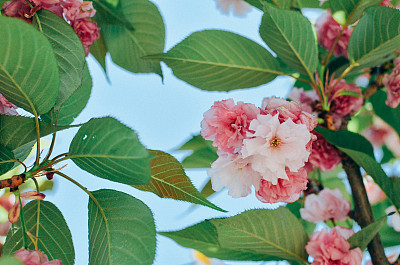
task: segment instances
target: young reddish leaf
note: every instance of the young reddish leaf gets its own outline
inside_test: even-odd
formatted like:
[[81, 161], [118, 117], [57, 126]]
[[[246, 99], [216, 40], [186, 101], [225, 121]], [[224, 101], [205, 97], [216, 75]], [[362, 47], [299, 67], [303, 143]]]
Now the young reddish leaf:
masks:
[[219, 211], [225, 212], [224, 210], [208, 201], [193, 185], [187, 176], [182, 166], [174, 157], [169, 154], [159, 151], [150, 150], [150, 153], [156, 157], [151, 162], [151, 179], [149, 185], [134, 185], [135, 188], [145, 191], [150, 191], [162, 198], [168, 198], [190, 202], [203, 205]]

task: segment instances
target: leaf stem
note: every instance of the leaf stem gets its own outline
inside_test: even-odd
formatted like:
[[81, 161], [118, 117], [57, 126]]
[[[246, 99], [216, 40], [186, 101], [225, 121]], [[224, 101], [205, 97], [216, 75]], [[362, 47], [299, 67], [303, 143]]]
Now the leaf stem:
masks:
[[54, 148], [56, 137], [56, 133], [53, 133], [52, 135], [52, 139], [51, 144], [49, 148], [48, 154], [46, 156], [43, 160], [44, 161], [49, 159], [50, 155], [51, 155]]
[[35, 118], [36, 133], [37, 139], [37, 149], [36, 156], [35, 165], [39, 165], [40, 161], [40, 132], [39, 121], [37, 113], [35, 109], [33, 109], [34, 114]]
[[333, 86], [329, 87], [327, 93], [328, 98], [332, 92], [343, 78], [357, 65], [354, 63], [353, 63], [349, 65], [341, 75], [337, 80], [336, 78], [335, 84], [334, 82]]
[[26, 225], [24, 216], [24, 212], [19, 190], [16, 191], [20, 206], [20, 217], [21, 225], [23, 240], [23, 247], [26, 249], [28, 249], [26, 233]]

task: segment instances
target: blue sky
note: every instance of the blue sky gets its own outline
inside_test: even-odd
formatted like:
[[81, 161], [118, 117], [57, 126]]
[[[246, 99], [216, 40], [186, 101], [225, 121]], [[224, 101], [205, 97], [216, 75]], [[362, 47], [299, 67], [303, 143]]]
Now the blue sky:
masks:
[[[214, 101], [230, 98], [260, 105], [263, 98], [274, 95], [284, 97], [293, 82], [286, 78], [278, 78], [269, 84], [255, 88], [227, 93], [223, 92], [206, 92], [191, 86], [173, 76], [171, 70], [163, 64], [164, 82], [155, 74], [136, 74], [130, 73], [116, 66], [107, 58], [110, 83], [106, 80], [101, 68], [93, 59], [88, 57], [89, 66], [94, 82], [91, 98], [86, 108], [78, 118], [75, 123], [87, 122], [91, 117], [99, 117], [110, 115], [120, 120], [138, 133], [143, 144], [148, 148], [170, 152], [193, 135], [199, 133], [203, 113], [208, 110]], [[118, 189], [140, 199], [148, 205], [154, 214], [157, 229], [160, 231], [181, 229], [187, 226], [208, 218], [230, 216], [247, 209], [267, 207], [255, 198], [254, 194], [242, 199], [231, 199], [225, 191], [211, 199], [215, 203], [230, 212], [224, 215], [214, 210], [200, 206], [188, 216], [183, 214], [191, 204], [165, 199], [161, 199], [153, 194], [139, 191], [130, 187], [97, 178], [77, 168], [72, 161], [68, 161], [68, 166], [62, 171], [91, 190], [106, 188]], [[258, 35], [258, 29], [262, 13], [254, 9], [243, 18], [223, 15], [217, 10], [214, 0], [195, 1], [181, 0], [158, 0], [154, 3], [159, 7], [166, 25], [166, 51], [193, 32], [208, 29], [222, 29], [241, 34], [265, 46]], [[77, 265], [84, 265], [88, 263], [87, 226], [87, 195], [74, 185], [55, 176], [55, 189], [46, 199], [55, 203], [63, 213], [71, 230], [75, 246]], [[191, 252], [179, 246], [169, 239], [159, 236], [155, 264], [164, 264], [182, 265], [192, 262]], [[76, 130], [70, 130], [58, 134], [55, 154], [66, 152]], [[201, 186], [207, 178], [205, 170], [188, 170], [187, 172], [196, 187]], [[183, 154], [173, 153], [176, 157], [181, 158]]]

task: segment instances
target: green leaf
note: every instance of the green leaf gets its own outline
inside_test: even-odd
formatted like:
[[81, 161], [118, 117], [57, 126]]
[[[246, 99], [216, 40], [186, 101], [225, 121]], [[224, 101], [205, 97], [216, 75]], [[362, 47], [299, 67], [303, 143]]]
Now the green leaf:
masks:
[[400, 134], [400, 107], [396, 108], [392, 108], [388, 107], [385, 103], [387, 96], [385, 92], [380, 90], [381, 91], [377, 91], [370, 99], [371, 104], [372, 103], [375, 114], [378, 116], [388, 124], [396, 131], [399, 136]]
[[36, 28], [40, 29], [50, 42], [53, 48], [54, 53], [58, 63], [60, 79], [60, 85], [58, 98], [53, 109], [58, 110], [77, 88], [81, 85], [82, 79], [82, 73], [86, 63], [85, 56], [85, 52], [82, 43], [72, 27], [62, 18], [56, 14], [46, 9], [43, 9], [36, 13], [38, 18], [34, 15], [33, 24]]
[[350, 157], [372, 177], [375, 182], [382, 190], [395, 207], [398, 209], [400, 208], [400, 196], [395, 187], [395, 183], [387, 176], [380, 165], [376, 161], [374, 157], [373, 148], [369, 141], [359, 134], [347, 131], [332, 131], [319, 127], [318, 126], [315, 130], [319, 133], [324, 136], [326, 140], [348, 155]]
[[176, 77], [200, 89], [212, 91], [230, 91], [236, 89], [255, 87], [272, 81], [277, 75], [281, 74], [278, 61], [272, 56], [270, 52], [258, 44], [249, 39], [231, 32], [216, 30], [206, 30], [193, 33], [166, 53], [164, 54], [157, 54], [145, 57], [151, 59], [158, 59], [166, 63], [172, 70]]
[[357, 21], [363, 14], [365, 9], [371, 6], [378, 5], [383, 1], [381, 0], [331, 0], [327, 3], [329, 3], [332, 14], [333, 14], [340, 11], [344, 11], [346, 16], [346, 18], [348, 21], [348, 25], [350, 25]]
[[137, 135], [134, 131], [113, 118], [108, 117], [102, 118], [93, 118], [81, 127], [73, 139], [69, 149], [69, 156], [76, 165], [88, 172], [99, 177], [113, 181], [130, 185], [148, 184], [150, 180], [150, 162], [153, 157], [143, 146], [140, 142]]
[[200, 190], [200, 193], [206, 198], [207, 198], [216, 193], [217, 192], [212, 189], [212, 184], [211, 179], [208, 179], [208, 180], [205, 184]]
[[159, 234], [167, 237], [173, 240], [178, 244], [184, 247], [196, 249], [208, 257], [225, 260], [258, 261], [263, 261], [268, 260], [269, 256], [255, 253], [251, 251], [236, 249], [222, 248], [218, 241], [218, 236], [216, 228], [211, 222], [213, 220], [206, 220], [202, 222], [178, 231], [164, 232], [158, 232]]
[[[0, 115], [0, 144], [7, 148], [13, 152], [17, 149], [22, 147], [27, 146], [24, 152], [32, 147], [32, 142], [36, 141], [36, 127], [34, 118], [30, 118], [21, 116], [14, 116]], [[42, 138], [43, 137], [52, 133], [66, 129], [71, 127], [69, 126], [57, 126], [51, 125], [45, 122], [39, 121], [40, 134]]]
[[218, 238], [221, 247], [226, 248], [230, 248], [240, 250], [251, 251], [257, 254], [262, 254], [281, 259], [293, 260], [303, 262], [307, 262], [308, 255], [304, 249], [308, 241], [308, 237], [300, 221], [285, 207], [281, 207], [274, 210], [259, 209], [247, 211], [235, 216], [229, 218], [209, 220], [217, 228]]
[[375, 236], [386, 222], [387, 218], [387, 216], [383, 216], [383, 217], [367, 226], [358, 232], [352, 235], [348, 240], [349, 244], [350, 242], [351, 249], [358, 247], [363, 251], [367, 246], [369, 243]]
[[211, 142], [206, 140], [200, 135], [194, 135], [194, 136], [178, 148], [175, 150], [196, 150], [205, 147], [209, 145], [208, 142]]
[[365, 15], [360, 20], [355, 27], [349, 41], [348, 52], [350, 63], [362, 66], [366, 65], [370, 67], [375, 66], [387, 56], [400, 48], [400, 14], [399, 10], [387, 7], [379, 6], [368, 8]]
[[90, 52], [94, 57], [103, 69], [105, 73], [107, 73], [106, 64], [105, 58], [107, 53], [107, 49], [104, 42], [103, 38], [100, 34], [99, 40], [98, 38], [90, 47]]
[[134, 187], [141, 190], [153, 192], [158, 196], [162, 198], [168, 198], [190, 202], [203, 205], [219, 211], [227, 212], [208, 201], [193, 185], [179, 162], [171, 155], [163, 152], [150, 150], [150, 153], [156, 157], [151, 162], [151, 171], [152, 175], [149, 185], [134, 185]]
[[263, 10], [264, 5], [267, 4], [267, 3], [275, 6], [274, 1], [279, 5], [279, 8], [286, 9], [290, 9], [292, 0], [273, 0], [275, 1], [269, 0], [245, 0], [246, 2], [255, 7], [261, 10]]
[[[388, 247], [400, 245], [400, 233], [396, 231], [386, 223], [383, 226], [379, 232], [382, 242], [385, 247]], [[372, 208], [374, 216], [381, 216], [386, 215], [385, 210], [392, 205], [391, 204], [388, 200], [384, 201], [379, 203], [375, 205], [372, 205]]]
[[118, 7], [134, 28], [133, 30], [117, 25], [104, 24], [99, 21], [102, 36], [113, 61], [118, 65], [127, 70], [136, 73], [155, 73], [162, 76], [161, 67], [159, 61], [149, 60], [142, 60], [141, 57], [151, 54], [163, 53], [164, 48], [165, 36], [165, 32], [163, 20], [156, 6], [148, 0], [120, 0], [120, 5]]
[[57, 63], [51, 44], [44, 35], [27, 23], [21, 20], [4, 16], [0, 16], [0, 46], [2, 51], [0, 54], [0, 93], [4, 95], [9, 101], [31, 113], [43, 114], [49, 111], [54, 105], [57, 99], [59, 91], [60, 80]]
[[11, 160], [14, 160], [14, 155], [12, 151], [5, 147], [1, 145], [0, 146], [0, 175], [4, 174], [13, 168], [16, 163], [13, 161]]
[[19, 259], [11, 256], [4, 256], [6, 257], [1, 257], [0, 260], [0, 265], [24, 265]]
[[65, 102], [57, 108], [57, 110], [53, 108], [50, 112], [40, 117], [47, 122], [57, 122], [57, 124], [61, 126], [65, 126], [71, 124], [86, 106], [88, 101], [90, 97], [92, 86], [92, 79], [86, 63], [83, 71], [81, 83], [79, 87], [73, 92]]
[[319, 0], [297, 0], [301, 8], [320, 8], [324, 9], [327, 8], [327, 3], [324, 3], [324, 5], [321, 5]]
[[216, 152], [213, 148], [209, 147], [205, 147], [200, 149], [195, 150], [192, 154], [188, 156], [183, 159], [182, 164], [184, 168], [210, 168], [211, 164], [216, 160], [218, 159], [218, 156]]
[[344, 90], [343, 90], [339, 92], [334, 95], [334, 97], [343, 96], [348, 96], [355, 97], [359, 98], [364, 96], [354, 91]]
[[149, 208], [141, 201], [125, 193], [113, 190], [102, 189], [92, 193], [96, 201], [90, 196], [88, 205], [89, 215], [89, 265], [96, 265], [102, 264], [107, 265], [116, 264], [114, 265], [136, 264], [141, 265], [152, 264], [155, 256], [156, 240], [156, 231], [153, 216]]
[[116, 1], [115, 0], [116, 4], [111, 4], [110, 1], [104, 0], [93, 0], [93, 6], [96, 10], [95, 19], [99, 24], [104, 24], [119, 25], [119, 26], [127, 28], [127, 29], [134, 30], [134, 28], [131, 23], [127, 18], [122, 11], [121, 5], [121, 1]]
[[260, 34], [265, 43], [272, 49], [283, 62], [301, 74], [311, 77], [318, 65], [318, 47], [314, 31], [311, 23], [303, 16], [300, 13], [292, 11], [278, 9], [268, 5], [265, 5], [265, 10], [260, 27]]
[[[46, 254], [50, 260], [57, 259], [61, 259], [63, 265], [73, 265], [75, 257], [74, 249], [71, 234], [62, 214], [55, 205], [47, 201], [32, 201], [23, 207], [27, 231], [36, 236], [36, 232], [38, 227], [38, 248]], [[19, 220], [10, 231], [7, 236], [6, 242], [2, 250], [2, 254], [7, 255], [12, 255], [23, 246], [22, 240], [22, 232], [21, 223]], [[35, 248], [32, 242], [28, 237], [28, 248], [31, 249], [36, 249]], [[37, 225], [37, 220], [39, 220], [39, 225]]]

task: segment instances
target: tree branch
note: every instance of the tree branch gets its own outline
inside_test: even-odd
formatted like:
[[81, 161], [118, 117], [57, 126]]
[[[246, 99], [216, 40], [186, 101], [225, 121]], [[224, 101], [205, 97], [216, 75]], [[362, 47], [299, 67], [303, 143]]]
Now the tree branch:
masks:
[[[363, 179], [360, 170], [360, 168], [351, 158], [344, 154], [342, 154], [342, 160], [343, 168], [347, 175], [351, 188], [355, 206], [354, 213], [354, 218], [357, 223], [363, 228], [375, 221], [370, 203], [369, 203], [365, 187], [363, 183]], [[368, 245], [368, 250], [371, 256], [372, 263], [375, 265], [388, 265], [389, 263], [385, 255], [383, 245], [379, 233], [378, 233]]]

